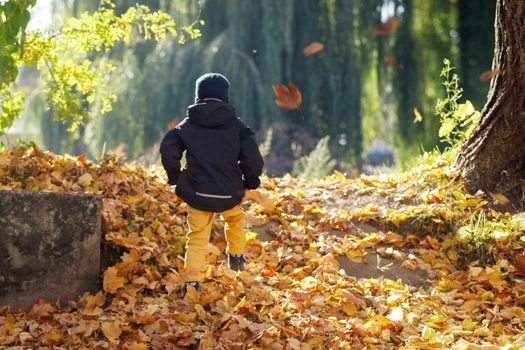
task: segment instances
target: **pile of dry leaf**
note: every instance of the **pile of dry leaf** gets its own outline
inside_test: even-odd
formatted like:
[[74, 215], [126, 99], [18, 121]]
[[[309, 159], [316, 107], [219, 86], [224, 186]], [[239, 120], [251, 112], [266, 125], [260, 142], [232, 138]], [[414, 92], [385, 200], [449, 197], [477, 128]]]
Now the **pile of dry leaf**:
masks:
[[[465, 195], [449, 170], [447, 155], [423, 157], [418, 168], [408, 173], [348, 179], [337, 173], [323, 180], [311, 182], [290, 177], [263, 179], [263, 185], [244, 206], [248, 214], [247, 223], [252, 228], [271, 223], [272, 240], [263, 243], [249, 228], [246, 271], [236, 274], [225, 267], [225, 243], [218, 221], [210, 244], [209, 267], [200, 294], [191, 292], [183, 297], [179, 276], [183, 261], [185, 222], [185, 206], [173, 193], [159, 169], [142, 169], [109, 156], [96, 164], [83, 157], [60, 156], [35, 149], [11, 148], [0, 154], [0, 189], [88, 192], [99, 194], [103, 197], [103, 226], [106, 240], [123, 248], [125, 252], [118, 263], [104, 270], [102, 291], [62, 305], [40, 300], [27, 313], [0, 308], [0, 345], [9, 349], [45, 348], [138, 349], [389, 349], [519, 349], [525, 346], [525, 283], [522, 278], [523, 227], [520, 217], [497, 213], [487, 208], [487, 202], [480, 197]], [[402, 261], [408, 272], [418, 268], [427, 270], [431, 279], [426, 287], [413, 287], [398, 280], [351, 277], [341, 269], [335, 257], [342, 255], [359, 262], [371, 246], [383, 246], [381, 252]], [[376, 229], [365, 234], [357, 225], [364, 222]]]

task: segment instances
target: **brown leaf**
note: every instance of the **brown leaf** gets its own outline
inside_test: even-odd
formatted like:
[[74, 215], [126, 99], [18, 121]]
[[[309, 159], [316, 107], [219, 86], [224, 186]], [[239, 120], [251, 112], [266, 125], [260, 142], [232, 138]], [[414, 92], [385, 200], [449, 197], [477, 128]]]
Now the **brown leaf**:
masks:
[[290, 83], [288, 87], [285, 85], [273, 85], [273, 89], [275, 94], [277, 98], [274, 102], [280, 107], [287, 110], [294, 110], [299, 108], [302, 102], [302, 96], [300, 92], [294, 84]]
[[391, 31], [396, 29], [400, 26], [401, 22], [401, 20], [396, 16], [392, 16], [382, 25], [376, 28], [373, 33], [374, 35], [379, 36], [388, 34]]
[[525, 255], [521, 254], [517, 255], [516, 255], [513, 260], [512, 263], [516, 270], [516, 274], [520, 276], [524, 276], [525, 278]]
[[50, 317], [56, 312], [56, 308], [48, 302], [40, 299], [31, 307], [30, 313], [38, 318], [45, 318]]
[[49, 346], [53, 346], [58, 344], [62, 339], [63, 335], [62, 331], [56, 328], [53, 328], [49, 331], [44, 333], [39, 339], [42, 344]]
[[323, 50], [324, 48], [324, 44], [320, 42], [312, 42], [303, 49], [303, 53], [305, 56], [309, 56], [319, 52]]

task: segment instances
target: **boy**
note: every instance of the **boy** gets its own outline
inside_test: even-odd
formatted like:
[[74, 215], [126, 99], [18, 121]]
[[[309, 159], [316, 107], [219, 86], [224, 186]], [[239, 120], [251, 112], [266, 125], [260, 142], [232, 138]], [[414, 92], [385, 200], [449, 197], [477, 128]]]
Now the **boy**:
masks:
[[[244, 260], [243, 254], [246, 243], [244, 228], [244, 214], [239, 207], [246, 189], [255, 189], [259, 186], [263, 165], [263, 160], [254, 138], [254, 134], [235, 114], [234, 107], [229, 104], [228, 89], [230, 85], [227, 79], [220, 74], [208, 73], [197, 79], [195, 93], [195, 104], [188, 106], [187, 116], [180, 124], [166, 134], [161, 143], [160, 149], [162, 164], [168, 175], [168, 183], [176, 186], [176, 194], [188, 204], [188, 227], [184, 272], [182, 277], [185, 284], [184, 289], [191, 285], [198, 290], [203, 277], [208, 251], [208, 244], [215, 215], [220, 214], [225, 221], [225, 236], [227, 243], [228, 263], [229, 268], [236, 271], [244, 270]], [[185, 150], [187, 163], [181, 172], [180, 161]]]

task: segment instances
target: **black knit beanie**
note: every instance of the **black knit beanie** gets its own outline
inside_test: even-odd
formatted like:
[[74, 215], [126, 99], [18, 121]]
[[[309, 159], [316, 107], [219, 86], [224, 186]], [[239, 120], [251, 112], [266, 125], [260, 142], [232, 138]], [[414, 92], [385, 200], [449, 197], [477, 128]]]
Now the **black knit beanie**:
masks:
[[229, 81], [222, 75], [217, 73], [207, 73], [199, 77], [196, 81], [195, 94], [195, 102], [208, 98], [214, 98], [219, 99], [229, 104], [229, 98], [228, 89], [230, 85]]

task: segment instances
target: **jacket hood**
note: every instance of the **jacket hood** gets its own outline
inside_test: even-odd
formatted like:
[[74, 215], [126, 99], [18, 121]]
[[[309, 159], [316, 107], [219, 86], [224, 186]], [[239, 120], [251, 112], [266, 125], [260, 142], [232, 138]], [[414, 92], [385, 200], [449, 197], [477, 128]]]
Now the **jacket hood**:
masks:
[[188, 107], [187, 115], [190, 121], [202, 127], [209, 128], [213, 128], [221, 126], [230, 122], [236, 118], [234, 107], [227, 103], [217, 99], [208, 98], [201, 101]]

